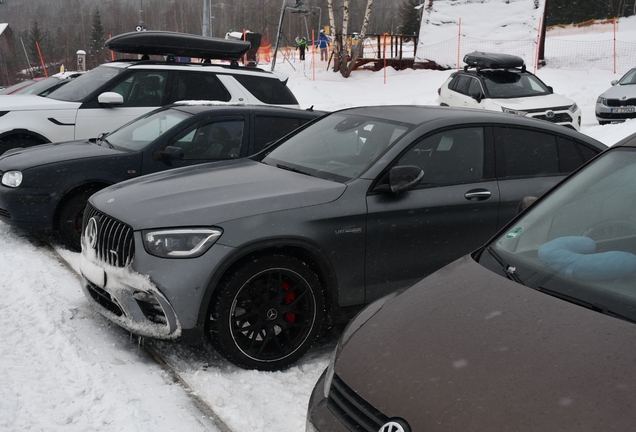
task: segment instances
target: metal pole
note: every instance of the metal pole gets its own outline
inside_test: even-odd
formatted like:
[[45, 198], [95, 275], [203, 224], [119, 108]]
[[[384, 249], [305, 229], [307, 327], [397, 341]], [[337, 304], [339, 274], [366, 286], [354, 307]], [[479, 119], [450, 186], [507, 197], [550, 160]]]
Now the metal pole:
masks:
[[275, 67], [276, 60], [277, 54], [279, 47], [280, 40], [282, 32], [282, 25], [285, 11], [286, 7], [286, 0], [283, 0], [282, 3], [281, 13], [279, 21], [278, 32], [276, 40], [275, 48], [272, 61], [271, 67], [271, 71], [273, 71]]
[[33, 70], [29, 60], [27, 52], [22, 38], [20, 38], [27, 62], [29, 66], [29, 70], [31, 74], [32, 78], [34, 78]]
[[211, 6], [211, 0], [203, 0], [202, 26], [202, 35], [207, 37], [211, 36], [210, 29]]

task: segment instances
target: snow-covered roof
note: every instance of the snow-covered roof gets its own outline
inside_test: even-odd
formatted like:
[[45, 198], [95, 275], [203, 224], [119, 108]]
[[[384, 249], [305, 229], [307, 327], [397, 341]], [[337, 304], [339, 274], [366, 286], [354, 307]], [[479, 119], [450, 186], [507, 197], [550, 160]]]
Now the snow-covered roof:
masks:
[[[425, 8], [419, 9], [422, 13], [422, 22], [420, 30], [416, 61], [421, 62], [431, 60], [448, 67], [456, 67], [459, 49], [460, 64], [464, 54], [474, 51], [494, 52], [518, 55], [529, 65], [534, 64], [535, 47], [540, 21], [544, 14], [545, 0], [434, 0], [430, 6], [427, 0]], [[458, 44], [458, 34], [462, 35]]]
[[0, 23], [0, 35], [2, 35], [5, 30], [8, 26], [8, 23]]

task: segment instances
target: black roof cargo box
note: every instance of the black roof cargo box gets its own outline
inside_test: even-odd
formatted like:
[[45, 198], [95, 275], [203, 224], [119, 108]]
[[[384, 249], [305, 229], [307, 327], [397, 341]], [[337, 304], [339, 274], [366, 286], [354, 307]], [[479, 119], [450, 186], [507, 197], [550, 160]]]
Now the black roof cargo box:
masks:
[[524, 60], [520, 57], [513, 55], [495, 53], [477, 52], [473, 52], [465, 55], [463, 61], [470, 67], [475, 67], [481, 69], [504, 69], [520, 67], [524, 67]]
[[111, 38], [105, 42], [105, 46], [114, 52], [148, 55], [178, 56], [222, 60], [236, 60], [241, 58], [249, 49], [251, 45], [249, 41], [232, 40], [166, 31], [144, 31], [142, 32], [131, 32], [118, 35]]

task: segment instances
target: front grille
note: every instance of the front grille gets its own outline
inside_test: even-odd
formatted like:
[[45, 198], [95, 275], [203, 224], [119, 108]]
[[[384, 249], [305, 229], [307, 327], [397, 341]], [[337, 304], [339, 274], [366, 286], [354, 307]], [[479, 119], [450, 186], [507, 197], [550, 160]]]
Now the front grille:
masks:
[[94, 219], [97, 223], [97, 230], [94, 248], [98, 259], [111, 265], [117, 267], [125, 267], [131, 263], [134, 257], [134, 240], [133, 231], [131, 227], [121, 222], [102, 213], [88, 203], [84, 213], [83, 226], [84, 233], [88, 228], [90, 219]]
[[11, 216], [8, 210], [0, 208], [0, 217], [2, 217], [6, 219], [11, 219]]
[[350, 388], [336, 375], [334, 375], [331, 386], [327, 406], [337, 419], [351, 431], [360, 431], [377, 432], [381, 426], [388, 422], [389, 418], [376, 409], [362, 398]]
[[605, 104], [609, 107], [617, 107], [632, 106], [636, 106], [636, 101], [635, 97], [630, 99], [621, 100], [617, 99], [607, 99]]
[[556, 113], [551, 117], [546, 116], [548, 115], [541, 115], [533, 116], [531, 117], [554, 123], [557, 123], [572, 122], [572, 117], [567, 113]]

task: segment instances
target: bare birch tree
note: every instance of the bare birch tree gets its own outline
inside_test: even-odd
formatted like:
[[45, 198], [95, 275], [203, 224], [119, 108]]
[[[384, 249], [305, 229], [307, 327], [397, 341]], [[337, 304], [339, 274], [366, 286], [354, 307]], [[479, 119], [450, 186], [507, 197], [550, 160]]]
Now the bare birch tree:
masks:
[[367, 4], [364, 17], [362, 27], [358, 39], [358, 43], [355, 50], [352, 50], [352, 57], [347, 67], [341, 70], [341, 74], [346, 78], [348, 77], [355, 66], [355, 64], [359, 57], [363, 45], [366, 32], [369, 22], [372, 8], [373, 0], [367, 0]]

